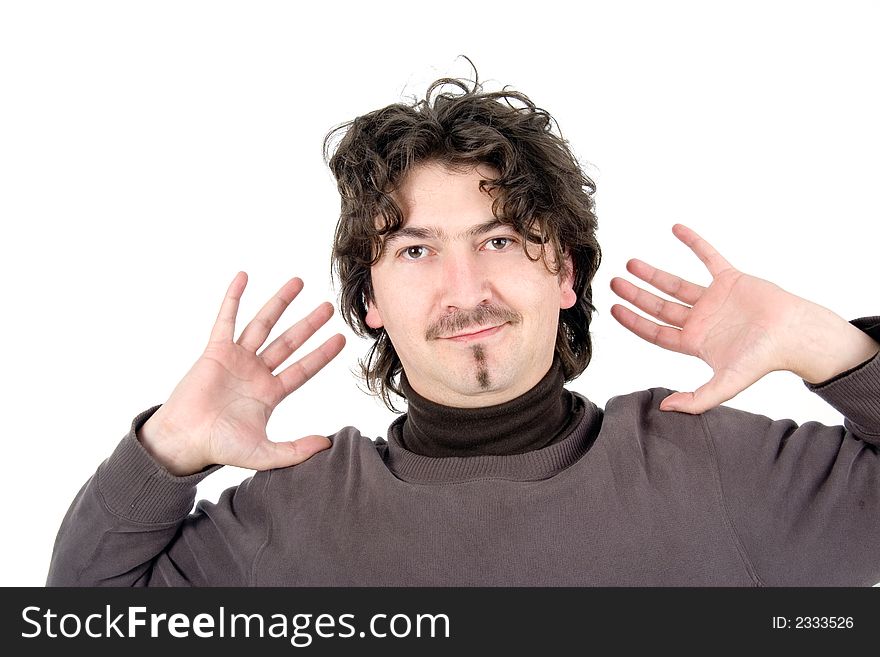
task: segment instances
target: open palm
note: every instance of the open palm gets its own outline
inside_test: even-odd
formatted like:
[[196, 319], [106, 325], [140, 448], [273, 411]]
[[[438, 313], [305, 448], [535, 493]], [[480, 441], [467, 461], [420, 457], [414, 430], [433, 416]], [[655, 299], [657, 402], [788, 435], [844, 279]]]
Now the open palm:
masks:
[[272, 373], [331, 317], [334, 308], [328, 303], [321, 304], [307, 316], [289, 328], [264, 349], [257, 353], [283, 312], [302, 289], [302, 281], [296, 277], [288, 281], [245, 328], [238, 340], [234, 341], [235, 322], [240, 299], [247, 281], [246, 273], [240, 272], [231, 283], [223, 302], [205, 351], [177, 386], [167, 401], [142, 428], [145, 447], [164, 456], [161, 460], [174, 474], [187, 474], [216, 463], [261, 470], [292, 465], [329, 446], [328, 438], [319, 436], [307, 436], [296, 441], [274, 442], [268, 439], [266, 429], [269, 417], [280, 402], [307, 381], [340, 352], [344, 342], [343, 336], [336, 335], [277, 374]]
[[663, 326], [642, 317], [621, 305], [614, 305], [611, 310], [613, 316], [626, 328], [645, 340], [664, 348], [700, 358], [712, 368], [714, 374], [711, 380], [692, 393], [676, 393], [663, 400], [661, 408], [699, 414], [728, 400], [770, 372], [787, 368], [787, 355], [784, 346], [795, 327], [797, 318], [805, 300], [787, 292], [775, 284], [737, 270], [697, 233], [682, 224], [675, 224], [672, 232], [703, 261], [714, 279], [708, 287], [703, 287], [634, 259], [626, 263], [629, 272], [682, 303], [663, 299], [620, 278], [611, 279], [611, 287], [615, 294], [668, 325]]

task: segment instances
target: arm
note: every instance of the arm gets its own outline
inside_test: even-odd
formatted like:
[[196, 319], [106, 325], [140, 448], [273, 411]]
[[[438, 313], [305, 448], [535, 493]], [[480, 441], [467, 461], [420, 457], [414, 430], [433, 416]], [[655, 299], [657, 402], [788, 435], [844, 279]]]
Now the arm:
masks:
[[[880, 372], [880, 317], [863, 318], [849, 323], [828, 310], [758, 278], [739, 272], [694, 232], [678, 224], [673, 232], [699, 256], [714, 276], [707, 289], [632, 259], [627, 269], [688, 306], [664, 300], [617, 278], [611, 282], [615, 293], [672, 326], [661, 326], [617, 305], [611, 312], [627, 329], [658, 346], [699, 357], [712, 367], [715, 376], [693, 393], [675, 392], [663, 399], [661, 410], [677, 410], [693, 416], [693, 436], [705, 436], [716, 470], [721, 506], [746, 566], [758, 582], [769, 585], [872, 585], [880, 580]], [[771, 371], [789, 370], [801, 377], [806, 385], [844, 415], [844, 426], [826, 426], [817, 422], [795, 423], [745, 412], [720, 405]]]
[[345, 340], [338, 334], [276, 375], [272, 373], [330, 317], [333, 307], [324, 303], [257, 354], [282, 312], [303, 287], [299, 279], [290, 280], [233, 342], [235, 320], [246, 277], [239, 273], [230, 285], [204, 353], [180, 382], [165, 404], [145, 411], [134, 420], [130, 432], [77, 495], [62, 524], [56, 540], [47, 581], [47, 585], [108, 585], [247, 584], [248, 567], [265, 528], [262, 504], [267, 475], [259, 475], [224, 493], [217, 505], [200, 501], [195, 513], [189, 516], [198, 482], [223, 464], [262, 470], [298, 464], [331, 444], [325, 436], [311, 436], [288, 442], [272, 442], [266, 436], [266, 425], [274, 408], [339, 353]]
[[[880, 357], [876, 357], [819, 385], [804, 383], [845, 417], [843, 426], [828, 426], [814, 421], [798, 425], [790, 419], [776, 420], [721, 406], [698, 417], [716, 463], [721, 499], [732, 528], [733, 539], [741, 546], [744, 557], [757, 580], [767, 586], [872, 586], [880, 581], [880, 424]], [[851, 322], [876, 338], [880, 332], [880, 316]]]
[[[880, 449], [880, 389], [880, 354], [876, 353], [866, 360], [819, 383], [814, 383], [804, 380], [806, 387], [823, 398], [843, 415], [846, 428], [859, 438]], [[848, 323], [858, 329], [875, 342], [880, 340], [880, 315], [852, 320]]]
[[[214, 466], [202, 472], [183, 477], [173, 475], [147, 453], [137, 436], [145, 421], [156, 412], [157, 406], [141, 413], [133, 420], [131, 429], [107, 460], [102, 463], [80, 491], [68, 511], [58, 533], [47, 580], [49, 586], [103, 585], [144, 586], [192, 582], [198, 577], [198, 572], [168, 572], [168, 553], [192, 507], [198, 482], [221, 466]], [[228, 554], [211, 554], [212, 559], [220, 558], [228, 566], [235, 566]]]

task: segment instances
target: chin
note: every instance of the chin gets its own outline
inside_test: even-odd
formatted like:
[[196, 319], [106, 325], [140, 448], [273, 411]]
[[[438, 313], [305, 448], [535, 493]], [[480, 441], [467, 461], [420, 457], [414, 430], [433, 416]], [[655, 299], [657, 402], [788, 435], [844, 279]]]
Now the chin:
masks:
[[452, 383], [462, 394], [479, 396], [498, 394], [515, 387], [516, 377], [508, 370], [501, 368], [486, 367], [481, 369], [472, 367], [463, 373], [461, 377]]

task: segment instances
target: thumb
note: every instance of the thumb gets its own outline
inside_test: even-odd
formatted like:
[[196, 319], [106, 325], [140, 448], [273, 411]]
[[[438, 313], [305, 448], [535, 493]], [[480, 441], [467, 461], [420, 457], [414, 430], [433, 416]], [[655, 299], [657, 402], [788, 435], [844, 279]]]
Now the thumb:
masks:
[[311, 435], [292, 441], [276, 442], [266, 439], [242, 467], [258, 470], [266, 470], [287, 467], [299, 464], [317, 453], [330, 447], [332, 443], [326, 436]]
[[676, 411], [691, 414], [700, 414], [718, 406], [742, 391], [746, 387], [737, 385], [736, 381], [732, 377], [717, 373], [711, 380], [693, 392], [676, 392], [663, 399], [660, 404], [660, 411]]

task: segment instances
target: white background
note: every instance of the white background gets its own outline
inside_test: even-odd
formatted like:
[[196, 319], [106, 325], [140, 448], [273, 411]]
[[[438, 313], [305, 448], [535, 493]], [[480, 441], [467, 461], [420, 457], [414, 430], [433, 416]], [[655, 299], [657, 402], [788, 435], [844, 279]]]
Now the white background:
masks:
[[[699, 360], [657, 348], [628, 333], [610, 316], [612, 276], [629, 276], [624, 263], [633, 256], [706, 285], [710, 279], [702, 264], [670, 232], [677, 221], [695, 228], [735, 265], [850, 318], [880, 313], [870, 274], [877, 249], [880, 134], [880, 6], [873, 2], [577, 2], [385, 2], [8, 2], [0, 5], [0, 190], [2, 313], [3, 556], [0, 584], [42, 585], [56, 530], [74, 494], [125, 433], [137, 412], [163, 401], [202, 350], [228, 282], [240, 268], [251, 275], [239, 317], [246, 321], [289, 276], [301, 275], [307, 288], [283, 319], [284, 327], [324, 299], [333, 299], [328, 254], [339, 201], [321, 152], [322, 137], [334, 125], [423, 90], [435, 77], [471, 73], [461, 53], [472, 58], [489, 89], [509, 83], [552, 113], [598, 187], [599, 237], [605, 256], [595, 282], [594, 360], [584, 375], [570, 386], [603, 406], [611, 396], [654, 386], [691, 391], [709, 379], [710, 369]], [[270, 435], [282, 440], [356, 424], [366, 436], [381, 436], [394, 416], [360, 390], [351, 372], [367, 347], [336, 318], [319, 335], [345, 332], [350, 344], [330, 367], [280, 406], [269, 425]], [[843, 418], [788, 372], [765, 378], [727, 404], [774, 418], [840, 424]], [[212, 498], [250, 473], [228, 467], [202, 484], [199, 496]]]

